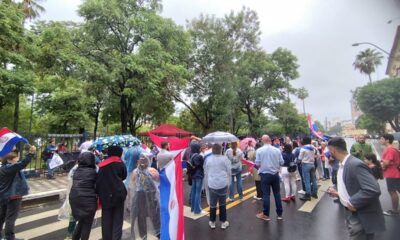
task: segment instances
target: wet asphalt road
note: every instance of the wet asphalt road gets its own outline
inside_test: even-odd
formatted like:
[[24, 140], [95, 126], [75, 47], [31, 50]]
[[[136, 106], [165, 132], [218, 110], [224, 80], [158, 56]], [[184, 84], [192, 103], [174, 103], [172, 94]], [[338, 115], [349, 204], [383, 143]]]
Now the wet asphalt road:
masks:
[[[271, 195], [271, 222], [266, 222], [258, 219], [254, 216], [262, 210], [262, 201], [256, 201], [251, 197], [245, 201], [241, 202], [227, 210], [228, 219], [230, 223], [230, 227], [225, 230], [220, 229], [220, 224], [217, 220], [217, 228], [213, 230], [208, 227], [208, 215], [195, 220], [185, 216], [185, 239], [192, 240], [200, 240], [209, 239], [222, 240], [261, 239], [288, 240], [298, 239], [311, 240], [315, 239], [322, 240], [344, 240], [349, 238], [344, 220], [344, 213], [345, 209], [339, 204], [333, 202], [331, 198], [325, 194], [320, 196], [320, 200], [311, 213], [303, 212], [298, 210], [304, 203], [297, 199], [295, 202], [283, 203], [284, 216], [284, 221], [277, 221], [276, 218], [274, 202]], [[27, 209], [24, 209], [20, 216], [26, 222], [17, 225], [16, 229], [17, 237], [21, 232], [26, 234], [32, 232], [35, 236], [27, 239], [44, 240], [53, 240], [64, 239], [66, 232], [66, 224], [57, 224], [57, 214], [50, 214], [46, 215], [45, 213], [54, 213], [60, 206], [61, 202], [54, 202], [45, 206]], [[377, 235], [375, 239], [382, 240], [396, 240], [400, 239], [400, 217], [390, 217], [386, 216], [386, 231]], [[390, 200], [386, 189], [386, 185], [384, 181], [379, 181], [382, 193], [381, 197], [381, 201], [383, 209], [390, 209]], [[244, 180], [244, 189], [249, 189], [254, 187], [252, 177], [249, 177]], [[93, 231], [91, 239], [100, 239], [93, 236], [97, 233], [98, 237], [100, 226], [100, 219], [98, 219]], [[187, 199], [190, 189], [185, 182], [185, 198]], [[207, 206], [205, 199], [204, 197], [202, 204], [204, 208]], [[252, 195], [254, 190], [247, 193]], [[186, 199], [185, 205], [189, 205]], [[285, 191], [281, 188], [282, 193]], [[43, 230], [43, 234], [39, 233]]]

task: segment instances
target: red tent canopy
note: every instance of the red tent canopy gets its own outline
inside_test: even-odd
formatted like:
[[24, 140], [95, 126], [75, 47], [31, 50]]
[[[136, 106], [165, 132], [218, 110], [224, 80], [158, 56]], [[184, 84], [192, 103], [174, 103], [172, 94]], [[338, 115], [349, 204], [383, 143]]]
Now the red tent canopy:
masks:
[[164, 136], [190, 136], [194, 134], [192, 133], [179, 128], [172, 124], [161, 124], [161, 125], [154, 129], [150, 131], [146, 132], [139, 133], [140, 136], [148, 136], [149, 134], [150, 133], [155, 135]]

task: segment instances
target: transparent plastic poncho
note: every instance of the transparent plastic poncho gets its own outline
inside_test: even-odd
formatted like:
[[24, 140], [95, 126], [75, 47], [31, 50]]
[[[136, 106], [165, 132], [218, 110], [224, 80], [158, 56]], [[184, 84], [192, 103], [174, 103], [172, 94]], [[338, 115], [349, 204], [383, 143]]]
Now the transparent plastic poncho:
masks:
[[130, 223], [130, 232], [125, 234], [124, 235], [124, 239], [158, 239], [160, 232], [160, 206], [159, 183], [159, 174], [157, 170], [150, 167], [151, 154], [145, 153], [141, 153], [137, 164], [137, 168], [130, 175], [128, 187], [128, 195], [125, 204], [125, 220]]

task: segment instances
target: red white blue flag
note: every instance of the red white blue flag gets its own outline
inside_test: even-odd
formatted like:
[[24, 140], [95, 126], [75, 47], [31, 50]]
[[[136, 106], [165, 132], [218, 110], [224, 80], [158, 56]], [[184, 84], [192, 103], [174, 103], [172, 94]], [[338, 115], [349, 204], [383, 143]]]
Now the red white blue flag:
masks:
[[27, 140], [18, 134], [14, 132], [13, 132], [7, 128], [2, 128], [0, 131], [0, 157], [4, 157], [6, 155], [11, 152], [15, 145], [20, 142], [28, 143], [28, 140]]
[[327, 141], [332, 138], [331, 137], [323, 134], [318, 128], [317, 124], [316, 123], [312, 121], [311, 116], [309, 113], [308, 118], [308, 123], [310, 131], [312, 137], [315, 137], [321, 139], [325, 141]]
[[184, 225], [183, 202], [183, 193], [182, 170], [181, 161], [182, 163], [182, 152], [189, 146], [190, 138], [182, 138], [170, 137], [166, 138], [157, 136], [153, 134], [149, 134], [151, 141], [158, 147], [160, 147], [162, 141], [169, 141], [171, 153], [174, 155], [174, 161], [169, 162], [160, 172], [160, 189], [161, 219], [161, 223], [160, 240], [184, 240]]

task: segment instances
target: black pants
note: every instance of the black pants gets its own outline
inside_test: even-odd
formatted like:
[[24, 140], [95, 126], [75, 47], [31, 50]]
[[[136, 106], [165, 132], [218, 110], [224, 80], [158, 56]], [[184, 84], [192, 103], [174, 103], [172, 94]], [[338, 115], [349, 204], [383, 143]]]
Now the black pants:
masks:
[[18, 216], [19, 211], [21, 206], [22, 199], [16, 199], [8, 201], [6, 204], [1, 205], [0, 210], [0, 232], [1, 238], [3, 235], [3, 227], [5, 223], [4, 232], [4, 238], [7, 240], [14, 240], [15, 238], [14, 227], [15, 229], [15, 222]]
[[227, 219], [226, 208], [226, 200], [228, 189], [228, 187], [224, 187], [226, 188], [216, 190], [211, 188], [209, 189], [210, 195], [210, 221], [215, 222], [216, 218], [217, 204], [219, 205], [219, 220], [224, 223]]
[[357, 215], [351, 212], [346, 210], [345, 214], [347, 227], [349, 232], [349, 239], [352, 240], [373, 240], [376, 234], [372, 233], [366, 233]]
[[87, 217], [79, 220], [77, 225], [74, 230], [72, 239], [75, 240], [88, 240], [90, 235], [91, 230], [93, 221], [95, 215], [95, 211], [94, 213]]
[[261, 185], [261, 180], [259, 181], [255, 181], [255, 183], [257, 195], [256, 197], [258, 198], [262, 198], [263, 196]]
[[336, 187], [337, 183], [337, 174], [338, 170], [334, 169], [333, 168], [331, 174], [332, 178], [332, 182]]
[[124, 205], [122, 202], [121, 205], [117, 207], [102, 210], [102, 239], [105, 240], [120, 240], [122, 237], [123, 217], [124, 209]]

